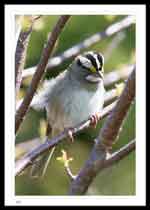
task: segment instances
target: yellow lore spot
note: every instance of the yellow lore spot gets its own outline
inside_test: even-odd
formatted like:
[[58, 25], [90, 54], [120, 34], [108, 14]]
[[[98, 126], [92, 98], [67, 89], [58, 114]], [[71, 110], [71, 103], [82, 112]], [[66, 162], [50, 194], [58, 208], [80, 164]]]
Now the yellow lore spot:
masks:
[[93, 65], [90, 69], [91, 72], [96, 73], [96, 69]]

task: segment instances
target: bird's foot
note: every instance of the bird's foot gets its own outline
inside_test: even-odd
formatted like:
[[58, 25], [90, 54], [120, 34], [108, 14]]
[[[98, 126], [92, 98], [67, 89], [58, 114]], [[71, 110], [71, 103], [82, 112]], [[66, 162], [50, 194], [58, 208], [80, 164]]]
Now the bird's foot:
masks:
[[90, 122], [91, 120], [90, 125], [95, 128], [96, 128], [98, 122], [100, 118], [100, 114], [99, 113], [95, 113], [97, 114], [93, 114], [90, 118]]
[[72, 144], [74, 141], [74, 139], [72, 129], [74, 128], [69, 127], [71, 128], [65, 128], [66, 133], [67, 132], [69, 139], [71, 142]]

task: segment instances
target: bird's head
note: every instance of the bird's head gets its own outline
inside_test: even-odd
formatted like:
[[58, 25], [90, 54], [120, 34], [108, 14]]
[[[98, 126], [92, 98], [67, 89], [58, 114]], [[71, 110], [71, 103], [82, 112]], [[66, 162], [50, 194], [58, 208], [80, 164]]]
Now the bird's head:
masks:
[[83, 80], [87, 82], [94, 83], [98, 83], [103, 80], [104, 64], [104, 58], [102, 54], [97, 52], [91, 51], [87, 52], [82, 54], [83, 55], [78, 55], [75, 59], [72, 65], [72, 70], [73, 72], [79, 80]]

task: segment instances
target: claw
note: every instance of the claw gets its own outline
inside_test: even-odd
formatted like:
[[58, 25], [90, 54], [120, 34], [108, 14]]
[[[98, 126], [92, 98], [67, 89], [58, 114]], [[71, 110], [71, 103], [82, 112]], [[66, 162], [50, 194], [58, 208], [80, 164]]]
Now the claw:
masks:
[[90, 122], [91, 120], [90, 125], [93, 126], [95, 128], [96, 128], [98, 121], [100, 118], [100, 114], [99, 113], [95, 113], [97, 114], [93, 114], [90, 118]]
[[65, 129], [68, 135], [69, 139], [71, 142], [72, 144], [74, 141], [74, 136], [73, 138], [72, 128], [67, 128]]
[[73, 134], [70, 128], [68, 131], [69, 140], [70, 139], [73, 144], [74, 140]]

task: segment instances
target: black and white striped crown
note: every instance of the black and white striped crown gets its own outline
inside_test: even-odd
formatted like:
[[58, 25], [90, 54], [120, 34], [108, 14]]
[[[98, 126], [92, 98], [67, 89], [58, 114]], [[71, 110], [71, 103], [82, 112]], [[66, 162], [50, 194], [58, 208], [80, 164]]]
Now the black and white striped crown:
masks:
[[102, 71], [103, 69], [104, 62], [104, 58], [102, 54], [97, 52], [90, 51], [88, 52], [87, 52], [82, 55], [78, 56], [78, 64], [80, 65], [84, 68], [89, 69], [93, 66], [96, 70], [97, 71]]

